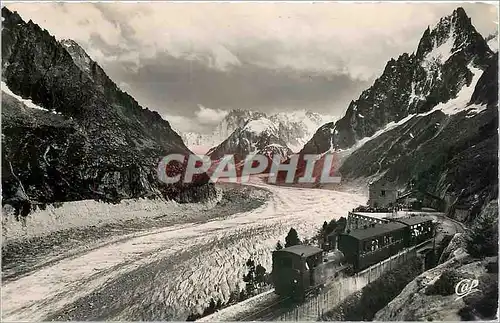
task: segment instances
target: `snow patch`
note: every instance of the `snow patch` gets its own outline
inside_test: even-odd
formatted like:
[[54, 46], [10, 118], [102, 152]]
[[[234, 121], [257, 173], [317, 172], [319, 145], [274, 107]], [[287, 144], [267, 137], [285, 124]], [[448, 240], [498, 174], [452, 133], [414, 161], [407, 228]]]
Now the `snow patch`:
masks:
[[453, 55], [453, 50], [455, 38], [453, 36], [454, 30], [450, 29], [449, 35], [447, 39], [444, 43], [440, 45], [434, 44], [434, 48], [425, 56], [421, 66], [428, 70], [433, 66], [437, 64], [442, 65]]
[[426, 115], [434, 112], [435, 111], [440, 110], [444, 113], [448, 115], [453, 115], [463, 111], [467, 111], [470, 110], [469, 115], [473, 114], [474, 115], [484, 110], [483, 108], [479, 108], [476, 106], [469, 106], [468, 104], [473, 93], [475, 89], [477, 83], [483, 72], [483, 71], [469, 64], [468, 68], [473, 74], [473, 78], [469, 86], [463, 86], [456, 98], [452, 99], [447, 102], [438, 104], [431, 110], [420, 115]]
[[[19, 101], [27, 107], [31, 108], [48, 112], [50, 112], [49, 110], [38, 105], [33, 103], [31, 99], [25, 99], [20, 96], [13, 93], [8, 87], [5, 82], [1, 81], [1, 88], [3, 92], [13, 97]], [[54, 112], [54, 114], [59, 114], [55, 112]]]
[[488, 41], [488, 43], [487, 43], [490, 49], [495, 52], [498, 52], [499, 44], [499, 42], [498, 33], [495, 37]]
[[411, 85], [411, 92], [408, 103], [409, 103], [410, 106], [414, 101], [418, 101], [426, 99], [425, 98], [425, 96], [421, 94], [417, 95], [415, 91], [415, 82], [413, 81]]
[[474, 104], [472, 105], [470, 105], [467, 110], [468, 111], [467, 118], [470, 118], [478, 114], [487, 109], [487, 104], [480, 105]]

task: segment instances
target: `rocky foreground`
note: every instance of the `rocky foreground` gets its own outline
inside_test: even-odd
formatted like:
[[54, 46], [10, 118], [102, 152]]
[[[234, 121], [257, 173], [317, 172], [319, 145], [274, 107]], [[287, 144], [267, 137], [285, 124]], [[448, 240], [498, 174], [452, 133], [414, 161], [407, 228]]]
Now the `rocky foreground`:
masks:
[[[486, 245], [494, 246], [498, 240], [498, 231], [496, 231], [496, 241], [495, 234], [484, 236], [492, 239], [476, 239], [482, 243], [471, 245], [468, 241], [470, 232], [466, 233], [457, 233], [443, 253], [439, 265], [423, 273], [410, 282], [397, 297], [375, 315], [375, 320], [380, 321], [449, 321], [472, 320], [493, 320], [497, 314], [498, 302], [498, 256], [494, 256], [499, 251], [485, 249]], [[498, 201], [492, 201], [484, 210], [477, 221], [490, 222], [490, 229], [483, 227], [481, 229], [486, 231], [498, 226]], [[478, 291], [461, 298], [457, 298], [455, 287], [462, 279], [477, 279], [479, 283]], [[491, 255], [491, 257], [481, 257], [481, 255]], [[480, 229], [473, 226], [473, 230]], [[473, 235], [478, 234], [477, 230]]]

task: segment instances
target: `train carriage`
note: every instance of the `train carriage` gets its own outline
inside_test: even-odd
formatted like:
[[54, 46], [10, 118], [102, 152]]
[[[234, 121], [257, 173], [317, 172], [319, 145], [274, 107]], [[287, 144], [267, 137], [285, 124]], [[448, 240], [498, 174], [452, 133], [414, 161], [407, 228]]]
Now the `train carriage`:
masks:
[[433, 238], [434, 232], [434, 227], [432, 219], [433, 218], [421, 216], [415, 216], [408, 218], [400, 218], [395, 220], [396, 222], [404, 224], [407, 227], [405, 235], [405, 246], [414, 246]]
[[397, 253], [405, 247], [404, 240], [406, 225], [396, 222], [379, 225], [374, 225], [365, 229], [357, 229], [345, 234], [341, 234], [339, 238], [339, 248], [345, 256], [347, 261], [354, 266], [354, 272], [358, 272]]
[[[320, 248], [307, 245], [299, 245], [286, 248], [273, 252], [273, 260], [272, 279], [276, 294], [284, 296], [290, 296], [294, 299], [304, 299], [306, 295], [331, 281], [341, 273], [350, 274], [359, 272], [398, 253], [407, 247], [411, 247], [432, 239], [434, 232], [434, 225], [431, 218], [427, 217], [417, 216], [409, 218], [389, 219], [390, 222], [383, 224], [375, 224], [363, 229], [357, 229], [341, 234], [335, 240], [335, 235], [329, 236], [329, 243], [325, 244], [326, 251]], [[339, 249], [330, 250], [337, 245]]]

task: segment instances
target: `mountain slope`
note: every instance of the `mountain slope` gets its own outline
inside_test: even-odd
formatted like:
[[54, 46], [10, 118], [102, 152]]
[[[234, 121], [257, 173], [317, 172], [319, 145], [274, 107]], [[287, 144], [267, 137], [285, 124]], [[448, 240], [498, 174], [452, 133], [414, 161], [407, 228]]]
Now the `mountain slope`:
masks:
[[433, 107], [456, 97], [463, 86], [470, 86], [474, 76], [485, 70], [488, 60], [492, 57], [493, 53], [489, 48], [482, 36], [477, 32], [462, 8], [458, 8], [449, 16], [442, 18], [433, 29], [428, 28], [424, 33], [415, 52], [411, 54], [402, 54], [397, 60], [391, 59], [387, 64], [382, 75], [378, 78], [370, 88], [362, 92], [358, 100], [351, 102], [344, 116], [335, 123], [326, 124], [318, 130], [310, 141], [306, 144], [301, 153], [321, 153], [334, 149], [347, 149], [363, 138], [371, 136], [391, 122], [397, 122], [410, 115], [430, 111]]
[[324, 124], [326, 120], [331, 119], [331, 118], [306, 110], [297, 110], [299, 111], [285, 112], [281, 112], [270, 116], [270, 119], [278, 125], [279, 134], [282, 139], [292, 151], [297, 152], [301, 150], [302, 148], [312, 136], [318, 127]]
[[205, 152], [221, 143], [238, 128], [243, 126], [249, 120], [267, 116], [263, 113], [254, 111], [234, 109], [230, 111], [215, 127], [210, 134], [205, 134], [193, 132], [187, 132], [181, 133], [182, 138], [186, 145], [192, 149], [200, 147]]
[[[169, 153], [190, 153], [180, 137], [158, 113], [143, 108], [130, 96], [121, 90], [109, 78], [98, 64], [90, 59], [86, 53], [74, 42], [68, 41], [59, 42], [45, 30], [32, 22], [25, 23], [20, 16], [4, 7], [2, 11], [3, 22], [2, 37], [2, 66], [3, 92], [10, 92], [22, 98], [30, 98], [32, 102], [48, 111], [30, 109], [13, 96], [2, 95], [2, 141], [3, 145], [2, 168], [3, 200], [7, 203], [25, 199], [16, 192], [25, 190], [28, 201], [44, 203], [92, 198], [110, 200], [159, 194], [159, 188], [167, 197], [176, 198], [189, 186], [163, 187], [156, 178], [156, 169], [159, 159]], [[207, 195], [214, 189], [206, 188]], [[27, 116], [20, 120], [19, 115]]]
[[490, 59], [487, 68], [473, 89], [464, 88], [456, 99], [439, 105], [431, 111], [410, 117], [407, 121], [379, 135], [358, 148], [345, 160], [340, 169], [343, 178], [348, 179], [374, 176], [382, 180], [394, 181], [403, 187], [410, 183], [426, 191], [434, 192], [446, 200], [450, 206], [457, 205], [468, 205], [472, 211], [469, 220], [479, 213], [482, 205], [497, 196], [498, 158], [498, 53]]

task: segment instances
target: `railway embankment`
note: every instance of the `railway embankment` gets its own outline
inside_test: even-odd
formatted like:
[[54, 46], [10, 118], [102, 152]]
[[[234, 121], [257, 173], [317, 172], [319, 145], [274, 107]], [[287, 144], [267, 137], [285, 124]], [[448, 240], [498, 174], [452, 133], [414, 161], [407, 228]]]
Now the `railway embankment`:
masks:
[[[419, 321], [423, 320], [446, 321], [475, 320], [490, 320], [497, 319], [498, 297], [498, 204], [496, 200], [489, 203], [484, 209], [468, 230], [462, 233], [456, 233], [444, 250], [437, 266], [424, 272], [413, 280], [385, 307], [376, 314], [374, 319], [384, 321]], [[459, 282], [468, 282], [470, 287], [474, 279], [478, 285], [461, 295], [457, 295], [456, 287]]]
[[419, 257], [412, 257], [400, 266], [384, 273], [374, 280], [369, 283], [360, 290], [350, 295], [331, 310], [321, 315], [321, 320], [326, 321], [357, 321], [372, 320], [376, 313], [390, 302], [394, 297], [398, 295], [409, 282], [415, 277], [422, 272], [422, 265], [423, 259]]

